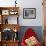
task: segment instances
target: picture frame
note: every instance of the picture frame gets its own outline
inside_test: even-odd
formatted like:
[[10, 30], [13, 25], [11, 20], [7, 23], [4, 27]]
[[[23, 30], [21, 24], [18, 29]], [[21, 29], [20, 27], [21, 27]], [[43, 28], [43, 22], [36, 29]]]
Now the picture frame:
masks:
[[23, 18], [26, 19], [36, 19], [36, 8], [23, 8]]
[[10, 10], [9, 13], [11, 15], [17, 15], [19, 13], [15, 10]]
[[9, 10], [2, 10], [2, 15], [9, 15]]

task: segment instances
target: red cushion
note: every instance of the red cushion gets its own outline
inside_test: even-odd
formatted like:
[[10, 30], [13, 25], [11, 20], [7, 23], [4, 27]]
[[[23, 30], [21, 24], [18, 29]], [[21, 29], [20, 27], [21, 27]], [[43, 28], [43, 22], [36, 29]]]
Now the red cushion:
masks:
[[34, 32], [32, 28], [28, 28], [30, 29], [27, 29], [23, 38], [22, 39], [22, 43], [21, 41], [22, 46], [26, 46], [25, 39], [29, 39], [27, 38], [34, 36], [36, 37], [37, 36], [35, 32]]

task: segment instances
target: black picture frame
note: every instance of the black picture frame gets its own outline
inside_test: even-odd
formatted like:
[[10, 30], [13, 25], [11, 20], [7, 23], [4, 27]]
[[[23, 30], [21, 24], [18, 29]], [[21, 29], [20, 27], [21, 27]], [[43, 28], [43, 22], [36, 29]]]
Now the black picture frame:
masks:
[[23, 18], [26, 19], [36, 19], [36, 8], [23, 8]]

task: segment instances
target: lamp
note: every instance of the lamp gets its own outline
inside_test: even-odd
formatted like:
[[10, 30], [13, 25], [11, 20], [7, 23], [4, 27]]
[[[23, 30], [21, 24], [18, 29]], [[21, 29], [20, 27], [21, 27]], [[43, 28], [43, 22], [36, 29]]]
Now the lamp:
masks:
[[15, 8], [17, 3], [16, 1], [18, 0], [15, 0]]
[[14, 28], [14, 32], [17, 32], [16, 28], [15, 30]]

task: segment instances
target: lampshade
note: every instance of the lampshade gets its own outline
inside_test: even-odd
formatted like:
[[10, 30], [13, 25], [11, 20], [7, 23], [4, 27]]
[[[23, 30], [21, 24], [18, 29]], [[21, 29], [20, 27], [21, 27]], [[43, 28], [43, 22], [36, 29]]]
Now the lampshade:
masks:
[[17, 32], [17, 29], [15, 27], [14, 32]]
[[15, 0], [15, 6], [16, 8], [17, 1], [18, 0]]

